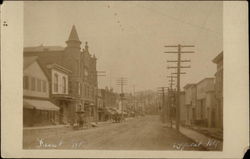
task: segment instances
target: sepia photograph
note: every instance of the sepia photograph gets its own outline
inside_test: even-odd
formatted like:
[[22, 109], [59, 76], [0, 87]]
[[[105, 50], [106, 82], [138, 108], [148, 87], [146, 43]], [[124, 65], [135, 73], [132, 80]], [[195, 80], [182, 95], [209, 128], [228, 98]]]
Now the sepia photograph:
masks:
[[222, 151], [223, 147], [223, 45], [222, 22], [222, 2], [128, 2], [55, 2], [24, 2], [24, 39], [23, 62], [23, 149], [67, 149], [122, 150], [183, 150], [206, 151]]
[[244, 11], [248, 11], [244, 3], [217, 1], [25, 1], [21, 2], [5, 2], [1, 8], [1, 140], [2, 151], [6, 157], [72, 157], [151, 158], [217, 158], [238, 157], [245, 153], [249, 147], [249, 96], [248, 57], [247, 44], [248, 38], [247, 29], [248, 21]]

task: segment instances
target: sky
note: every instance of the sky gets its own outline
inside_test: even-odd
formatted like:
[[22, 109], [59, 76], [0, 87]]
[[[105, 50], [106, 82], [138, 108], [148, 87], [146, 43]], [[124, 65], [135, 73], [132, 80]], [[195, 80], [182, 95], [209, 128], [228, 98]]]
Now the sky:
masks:
[[174, 49], [163, 47], [166, 45], [195, 45], [195, 48], [185, 48], [185, 51], [196, 51], [192, 54], [183, 54], [181, 59], [190, 59], [192, 62], [182, 65], [191, 65], [191, 68], [182, 70], [188, 74], [181, 75], [181, 87], [189, 83], [196, 83], [207, 77], [214, 77], [216, 70], [216, 66], [212, 61], [223, 49], [223, 21], [222, 16], [223, 10], [223, 2], [215, 1], [197, 2], [199, 1], [179, 1], [175, 2], [171, 1], [132, 1], [128, 2], [98, 1], [79, 1], [69, 2], [65, 1], [39, 2], [26, 1], [24, 7], [24, 46], [53, 45], [66, 46], [65, 42], [68, 38], [72, 25], [75, 25], [83, 48], [85, 42], [88, 41], [90, 53], [97, 57], [97, 71], [106, 71], [106, 77], [100, 76], [98, 79], [100, 89], [106, 86], [111, 87], [119, 93], [120, 89], [116, 82], [119, 77], [126, 77], [128, 82], [124, 89], [127, 92], [133, 92], [133, 86], [136, 91], [149, 90], [147, 89], [155, 90], [159, 87], [165, 87], [169, 86], [169, 79], [166, 77], [176, 70], [171, 69], [167, 69], [167, 66], [174, 66], [174, 63], [167, 63], [167, 60], [176, 60], [177, 54], [166, 54], [165, 51], [174, 51]]

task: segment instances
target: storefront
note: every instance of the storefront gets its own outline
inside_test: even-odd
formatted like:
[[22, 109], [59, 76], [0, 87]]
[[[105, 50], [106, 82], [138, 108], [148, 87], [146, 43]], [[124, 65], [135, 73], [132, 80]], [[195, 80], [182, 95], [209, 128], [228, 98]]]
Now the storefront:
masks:
[[24, 126], [37, 126], [50, 125], [57, 124], [59, 119], [58, 115], [59, 113], [59, 107], [47, 100], [29, 99], [24, 99], [23, 104], [23, 122]]

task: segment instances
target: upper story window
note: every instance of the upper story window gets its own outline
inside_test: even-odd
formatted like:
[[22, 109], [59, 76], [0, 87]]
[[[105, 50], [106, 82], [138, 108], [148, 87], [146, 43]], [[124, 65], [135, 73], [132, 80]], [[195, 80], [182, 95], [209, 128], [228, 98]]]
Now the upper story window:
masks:
[[64, 77], [62, 78], [63, 82], [62, 80], [63, 84], [62, 82], [63, 88], [63, 93], [66, 93], [66, 77]]
[[29, 77], [28, 76], [24, 76], [23, 79], [23, 88], [27, 90], [29, 89]]
[[93, 87], [92, 90], [92, 98], [94, 98], [95, 91]]
[[87, 97], [89, 97], [89, 86], [87, 86]]
[[82, 96], [85, 96], [85, 87], [83, 83], [82, 86]]
[[36, 79], [33, 77], [31, 77], [31, 90], [34, 91], [35, 91], [36, 85]]
[[41, 89], [42, 86], [41, 85], [41, 80], [39, 79], [37, 79], [37, 91], [40, 92], [41, 92], [42, 87]]
[[47, 90], [47, 85], [45, 80], [42, 81], [42, 86], [43, 92], [46, 92]]
[[81, 83], [79, 82], [77, 82], [77, 85], [78, 95], [81, 95]]
[[68, 90], [69, 94], [72, 94], [72, 89], [73, 91], [72, 87], [72, 83], [73, 82], [69, 81]]
[[54, 92], [58, 92], [58, 75], [56, 74], [54, 74]]
[[84, 89], [84, 96], [87, 97], [87, 86], [85, 84]]

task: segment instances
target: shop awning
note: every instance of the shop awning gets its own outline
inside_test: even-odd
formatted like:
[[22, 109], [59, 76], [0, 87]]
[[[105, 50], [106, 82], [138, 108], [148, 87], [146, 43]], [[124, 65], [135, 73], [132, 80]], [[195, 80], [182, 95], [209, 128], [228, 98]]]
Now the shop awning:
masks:
[[56, 111], [60, 109], [59, 107], [49, 101], [45, 100], [29, 99], [24, 99], [23, 102], [23, 107], [28, 109], [32, 109], [34, 108], [40, 110], [45, 110]]

